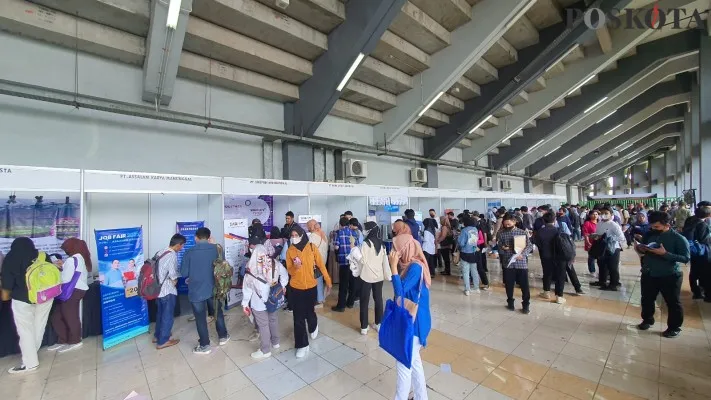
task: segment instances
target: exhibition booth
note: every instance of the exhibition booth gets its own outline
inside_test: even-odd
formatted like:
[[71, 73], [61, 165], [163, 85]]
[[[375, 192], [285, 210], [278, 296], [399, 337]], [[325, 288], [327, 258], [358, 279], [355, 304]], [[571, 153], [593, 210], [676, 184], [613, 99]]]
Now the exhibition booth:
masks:
[[[457, 214], [466, 209], [483, 213], [494, 207], [505, 206], [509, 208], [547, 204], [560, 205], [564, 200], [561, 196], [448, 189], [363, 185], [348, 183], [304, 182], [294, 181], [126, 172], [9, 166], [0, 166], [0, 195], [5, 200], [0, 207], [0, 251], [6, 253], [15, 237], [29, 236], [42, 251], [63, 255], [59, 247], [68, 237], [79, 237], [87, 241], [95, 268], [90, 275], [90, 288], [83, 305], [84, 335], [104, 334], [103, 347], [107, 348], [148, 331], [149, 322], [154, 311], [152, 302], [146, 302], [137, 295], [137, 276], [142, 262], [166, 247], [173, 233], [183, 233], [189, 240], [187, 248], [194, 244], [194, 231], [203, 225], [210, 228], [216, 241], [224, 246], [226, 257], [236, 270], [246, 262], [248, 227], [254, 219], [260, 219], [268, 233], [272, 226], [283, 227], [286, 211], [293, 211], [298, 223], [305, 224], [310, 218], [319, 221], [326, 232], [332, 231], [342, 213], [349, 209], [362, 223], [376, 221], [388, 238], [393, 221], [402, 217], [406, 208], [413, 209], [419, 222], [434, 208], [439, 216], [447, 209]], [[16, 336], [9, 301], [0, 310], [0, 356], [17, 352]], [[186, 296], [189, 287], [182, 280], [178, 286], [182, 307], [177, 307], [176, 313], [189, 312]], [[238, 303], [242, 296], [235, 277], [235, 286], [228, 299], [228, 306]], [[49, 325], [45, 343], [56, 340]]]

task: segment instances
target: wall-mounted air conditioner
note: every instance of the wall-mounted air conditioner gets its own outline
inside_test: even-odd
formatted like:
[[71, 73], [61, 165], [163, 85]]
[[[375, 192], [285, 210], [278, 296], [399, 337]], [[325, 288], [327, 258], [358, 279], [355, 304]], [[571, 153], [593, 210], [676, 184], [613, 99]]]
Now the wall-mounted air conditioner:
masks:
[[512, 182], [509, 180], [502, 180], [500, 185], [502, 190], [507, 191], [511, 190], [512, 188]]
[[493, 184], [492, 183], [492, 177], [483, 177], [479, 179], [480, 187], [483, 188], [492, 188]]
[[367, 178], [367, 162], [365, 161], [352, 159], [348, 159], [346, 162], [346, 167], [345, 174], [346, 172], [346, 177], [351, 178]]
[[419, 184], [423, 184], [427, 183], [427, 170], [423, 168], [411, 168], [410, 171], [410, 182], [412, 183]]

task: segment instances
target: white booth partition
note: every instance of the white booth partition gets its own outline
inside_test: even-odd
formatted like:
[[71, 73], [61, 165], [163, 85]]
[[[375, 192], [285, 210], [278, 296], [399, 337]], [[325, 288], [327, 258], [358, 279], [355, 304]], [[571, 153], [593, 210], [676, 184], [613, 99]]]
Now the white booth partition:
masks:
[[459, 214], [463, 212], [463, 210], [467, 209], [466, 202], [466, 198], [467, 196], [466, 191], [454, 189], [441, 189], [440, 192], [443, 213], [450, 211], [454, 212], [455, 217]]
[[368, 199], [367, 186], [347, 183], [311, 182], [308, 188], [310, 203], [310, 211], [311, 215], [320, 215], [323, 229], [327, 233], [333, 230], [339, 222], [340, 215], [347, 211], [351, 211], [354, 217], [364, 224], [368, 215]]
[[487, 207], [486, 192], [471, 191], [467, 191], [466, 196], [466, 208], [472, 212], [476, 211], [482, 214], [486, 215]]
[[397, 219], [401, 219], [405, 210], [409, 205], [409, 193], [407, 187], [385, 186], [376, 186], [368, 185], [366, 188], [368, 195], [368, 214], [370, 218], [375, 217], [376, 222], [380, 225], [389, 225]]
[[436, 188], [409, 187], [408, 189], [409, 199], [409, 208], [413, 209], [416, 212], [422, 213], [423, 218], [427, 218], [429, 214], [429, 210], [432, 209], [436, 210], [436, 215], [443, 215], [440, 193], [440, 190]]

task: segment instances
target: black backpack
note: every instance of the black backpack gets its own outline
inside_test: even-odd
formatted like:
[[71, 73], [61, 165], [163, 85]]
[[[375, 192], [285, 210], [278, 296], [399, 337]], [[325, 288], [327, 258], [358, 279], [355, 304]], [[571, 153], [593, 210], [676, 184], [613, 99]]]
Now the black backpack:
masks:
[[576, 247], [574, 242], [571, 236], [563, 232], [559, 229], [557, 234], [553, 240], [553, 251], [554, 257], [558, 260], [562, 261], [569, 262], [574, 260], [576, 256]]

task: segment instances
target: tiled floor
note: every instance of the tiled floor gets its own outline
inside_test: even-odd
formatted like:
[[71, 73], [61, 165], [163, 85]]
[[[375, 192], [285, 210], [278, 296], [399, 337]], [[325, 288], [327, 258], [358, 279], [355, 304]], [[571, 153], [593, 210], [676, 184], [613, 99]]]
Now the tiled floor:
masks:
[[[708, 399], [711, 392], [711, 304], [692, 302], [685, 282], [683, 296], [685, 323], [681, 337], [671, 340], [659, 337], [665, 325], [659, 322], [648, 332], [638, 332], [634, 325], [639, 322], [639, 267], [634, 253], [623, 252], [623, 288], [618, 292], [603, 292], [589, 288], [585, 260], [579, 259], [576, 266], [587, 293], [584, 297], [568, 296], [568, 304], [560, 305], [535, 297], [529, 315], [507, 311], [497, 261], [490, 261], [491, 291], [464, 297], [457, 277], [437, 277], [433, 283], [431, 305], [434, 327], [423, 355], [430, 399], [470, 400], [475, 399], [520, 399], [543, 400], [568, 399]], [[285, 399], [393, 399], [395, 384], [394, 360], [379, 348], [376, 333], [360, 336], [356, 310], [335, 314], [327, 307], [320, 312], [320, 337], [312, 343], [310, 356], [299, 360], [294, 357], [291, 314], [280, 313], [281, 350], [272, 358], [257, 363], [249, 357], [257, 345], [246, 340], [251, 330], [238, 309], [228, 312], [228, 324], [233, 341], [204, 357], [190, 353], [196, 341], [195, 327], [183, 317], [177, 320], [174, 334], [183, 340], [179, 346], [156, 352], [147, 334], [103, 352], [96, 337], [86, 340], [83, 349], [66, 355], [40, 351], [41, 368], [25, 376], [9, 376], [5, 369], [18, 362], [18, 357], [0, 358], [0, 391], [2, 399], [32, 400], [120, 400], [133, 390], [154, 400]], [[530, 272], [532, 285], [540, 288], [540, 263], [533, 259]], [[656, 321], [665, 320], [662, 306]]]

